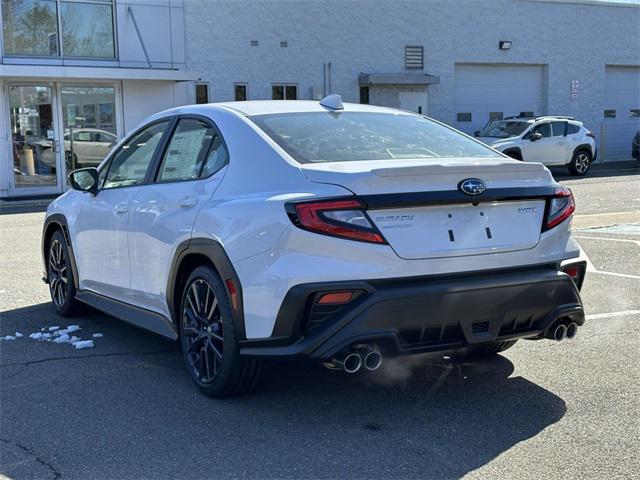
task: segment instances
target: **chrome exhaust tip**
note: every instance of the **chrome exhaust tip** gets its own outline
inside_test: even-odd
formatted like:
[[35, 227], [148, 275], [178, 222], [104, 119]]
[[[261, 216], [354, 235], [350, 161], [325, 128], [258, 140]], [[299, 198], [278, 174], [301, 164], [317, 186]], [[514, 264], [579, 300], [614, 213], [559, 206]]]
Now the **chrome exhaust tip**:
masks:
[[362, 357], [357, 353], [351, 353], [346, 355], [342, 361], [342, 368], [345, 372], [350, 374], [355, 373], [361, 369], [362, 365]]
[[567, 334], [567, 327], [563, 324], [558, 324], [554, 330], [553, 335], [554, 340], [558, 341], [558, 342], [563, 340], [566, 338]]
[[576, 322], [572, 322], [567, 325], [566, 329], [566, 333], [565, 335], [567, 339], [573, 339], [576, 335], [578, 330], [578, 326]]
[[372, 371], [379, 369], [382, 364], [383, 358], [381, 354], [378, 350], [370, 350], [364, 357], [364, 366], [367, 370]]

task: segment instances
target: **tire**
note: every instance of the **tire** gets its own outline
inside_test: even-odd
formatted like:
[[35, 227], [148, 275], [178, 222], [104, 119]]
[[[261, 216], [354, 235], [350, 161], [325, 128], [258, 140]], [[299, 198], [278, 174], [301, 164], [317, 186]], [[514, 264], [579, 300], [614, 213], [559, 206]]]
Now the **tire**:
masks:
[[494, 342], [490, 342], [471, 346], [466, 348], [466, 356], [474, 358], [489, 358], [494, 356], [510, 348], [517, 343], [517, 340], [509, 340], [511, 341]]
[[241, 356], [233, 319], [231, 306], [225, 286], [216, 272], [210, 267], [202, 266], [195, 269], [188, 277], [182, 295], [179, 322], [181, 347], [186, 368], [201, 392], [210, 397], [217, 398], [242, 394], [253, 390], [262, 373], [263, 363], [259, 360]]
[[47, 272], [47, 277], [50, 293], [54, 307], [59, 315], [66, 317], [71, 316], [78, 311], [79, 303], [75, 297], [76, 293], [70, 260], [70, 254], [65, 240], [61, 231], [57, 230], [52, 235], [47, 246], [47, 254], [46, 258]]
[[569, 166], [569, 170], [572, 175], [579, 176], [584, 176], [588, 171], [590, 167], [592, 158], [591, 153], [586, 150], [579, 150], [574, 153], [573, 157]]

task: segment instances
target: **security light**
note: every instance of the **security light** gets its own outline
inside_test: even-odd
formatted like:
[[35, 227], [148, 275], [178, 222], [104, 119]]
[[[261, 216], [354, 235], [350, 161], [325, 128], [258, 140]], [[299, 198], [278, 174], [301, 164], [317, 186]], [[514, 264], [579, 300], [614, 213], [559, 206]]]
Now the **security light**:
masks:
[[499, 44], [499, 49], [502, 50], [508, 50], [511, 48], [512, 42], [513, 41], [500, 41]]

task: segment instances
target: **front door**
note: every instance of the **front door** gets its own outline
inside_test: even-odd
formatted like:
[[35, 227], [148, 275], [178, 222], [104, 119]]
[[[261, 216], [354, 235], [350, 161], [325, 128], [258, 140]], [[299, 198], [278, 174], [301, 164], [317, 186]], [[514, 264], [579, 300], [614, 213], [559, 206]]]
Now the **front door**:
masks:
[[[527, 137], [528, 139], [522, 147], [523, 157], [524, 161], [529, 161], [540, 162], [549, 165], [563, 165], [566, 161], [566, 157], [567, 143], [564, 134], [564, 130], [566, 122], [551, 122], [538, 125]], [[534, 133], [539, 133], [543, 136], [539, 139], [533, 141], [529, 140]]]
[[90, 290], [124, 302], [130, 302], [130, 291], [131, 275], [128, 246], [129, 221], [132, 202], [146, 181], [157, 149], [170, 122], [165, 120], [153, 124], [136, 133], [113, 154], [109, 163], [101, 171], [99, 176], [103, 179], [99, 192], [94, 196], [87, 195], [85, 201], [80, 202], [76, 218], [70, 221], [70, 225], [80, 280], [80, 288]]
[[62, 188], [60, 170], [62, 166], [55, 111], [55, 97], [52, 85], [24, 85], [10, 84], [8, 88], [10, 121], [10, 162], [12, 174], [10, 176], [10, 195], [15, 196], [47, 194], [60, 192]]
[[415, 112], [419, 114], [426, 115], [428, 114], [428, 102], [427, 91], [423, 92], [403, 92], [399, 94], [400, 108], [401, 109]]

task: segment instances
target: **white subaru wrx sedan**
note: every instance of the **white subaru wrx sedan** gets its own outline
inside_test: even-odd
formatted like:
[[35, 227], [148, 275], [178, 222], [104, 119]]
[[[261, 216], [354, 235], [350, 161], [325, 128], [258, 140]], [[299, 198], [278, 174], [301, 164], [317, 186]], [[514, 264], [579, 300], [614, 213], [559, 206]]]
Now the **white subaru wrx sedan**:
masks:
[[579, 293], [586, 269], [569, 229], [575, 205], [571, 192], [557, 184], [543, 164], [517, 162], [450, 128], [420, 115], [387, 108], [342, 103], [337, 94], [320, 101], [271, 101], [228, 103], [178, 107], [150, 117], [112, 150], [98, 168], [79, 169], [70, 174], [71, 190], [55, 200], [47, 210], [42, 245], [46, 276], [55, 308], [62, 315], [71, 315], [80, 302], [181, 343], [187, 369], [200, 390], [211, 397], [238, 394], [254, 388], [267, 358], [319, 362], [350, 373], [378, 369], [386, 357], [455, 349], [476, 356], [497, 354], [524, 338], [561, 340], [575, 336], [585, 317]]

